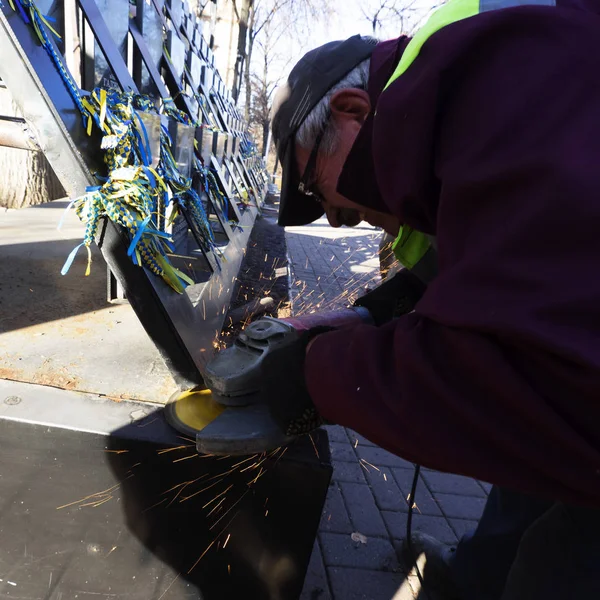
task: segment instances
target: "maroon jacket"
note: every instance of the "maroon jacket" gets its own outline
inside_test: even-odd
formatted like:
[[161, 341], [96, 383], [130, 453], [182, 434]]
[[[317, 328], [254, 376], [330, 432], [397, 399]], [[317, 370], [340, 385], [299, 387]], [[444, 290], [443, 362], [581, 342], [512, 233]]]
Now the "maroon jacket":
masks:
[[600, 16], [600, 2], [560, 4], [557, 8], [528, 6], [485, 13], [446, 27], [429, 38], [412, 66], [379, 97], [407, 40], [380, 43], [373, 56], [369, 92], [378, 112], [366, 122], [349, 157], [338, 189], [357, 201], [385, 209], [416, 229], [437, 236], [440, 273], [412, 313], [382, 327], [365, 326], [318, 336], [307, 356], [306, 375], [311, 396], [325, 418], [355, 429], [387, 450], [428, 467], [462, 474], [563, 501], [600, 507]]

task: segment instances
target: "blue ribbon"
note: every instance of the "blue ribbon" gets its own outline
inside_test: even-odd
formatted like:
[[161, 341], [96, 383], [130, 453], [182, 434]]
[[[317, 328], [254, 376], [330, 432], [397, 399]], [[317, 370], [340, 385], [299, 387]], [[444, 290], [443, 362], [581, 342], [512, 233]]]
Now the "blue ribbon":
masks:
[[144, 167], [144, 172], [149, 181], [150, 185], [153, 189], [157, 187], [157, 184], [156, 179], [153, 174], [151, 170], [146, 167]]
[[16, 5], [23, 19], [26, 24], [30, 24], [31, 21], [25, 12], [21, 4], [20, 0], [15, 0]]
[[161, 128], [164, 134], [168, 140], [170, 146], [172, 146], [172, 140], [167, 128], [165, 127], [166, 126], [161, 124]]
[[75, 258], [78, 251], [84, 244], [83, 242], [77, 246], [72, 250], [63, 266], [61, 270], [61, 275], [65, 276], [68, 272]]
[[140, 135], [138, 131], [134, 128], [132, 131], [137, 141], [137, 147], [141, 156], [142, 161], [143, 165], [148, 166], [149, 164], [147, 154]]
[[134, 113], [141, 127], [144, 136], [145, 146], [144, 148], [149, 161], [145, 163], [146, 166], [151, 165], [152, 161], [152, 154], [149, 140], [146, 128], [144, 123], [140, 116], [135, 111]]
[[56, 230], [61, 230], [62, 227], [65, 219], [69, 211], [73, 206], [77, 199], [73, 199], [68, 205], [62, 215]]
[[146, 228], [151, 219], [151, 216], [148, 216], [141, 222], [136, 231], [136, 233], [132, 240], [127, 252], [128, 256], [134, 255], [134, 251]]

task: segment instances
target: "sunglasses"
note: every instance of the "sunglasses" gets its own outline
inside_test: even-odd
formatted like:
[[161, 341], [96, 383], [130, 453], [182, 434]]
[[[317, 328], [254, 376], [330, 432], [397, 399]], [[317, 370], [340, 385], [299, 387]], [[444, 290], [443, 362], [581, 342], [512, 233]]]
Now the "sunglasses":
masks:
[[318, 134], [312, 151], [307, 162], [305, 169], [298, 186], [298, 191], [303, 194], [311, 197], [319, 203], [323, 203], [324, 200], [320, 194], [311, 188], [314, 184], [314, 174], [316, 167], [317, 157], [320, 145], [323, 139], [325, 133], [325, 129]]

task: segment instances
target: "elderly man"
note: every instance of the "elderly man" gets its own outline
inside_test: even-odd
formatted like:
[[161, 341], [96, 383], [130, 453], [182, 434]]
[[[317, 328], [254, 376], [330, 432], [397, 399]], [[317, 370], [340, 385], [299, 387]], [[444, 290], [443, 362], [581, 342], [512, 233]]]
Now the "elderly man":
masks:
[[[583, 0], [489, 1], [450, 0], [413, 39], [402, 38], [382, 43], [357, 36], [312, 50], [294, 67], [274, 106], [273, 131], [283, 168], [280, 225], [307, 225], [325, 213], [332, 226], [355, 225], [363, 219], [397, 236], [394, 252], [410, 270], [400, 272], [401, 283], [386, 283], [364, 302], [376, 313], [376, 324], [336, 331], [315, 330], [273, 356], [265, 366], [273, 414], [288, 431], [305, 431], [321, 419], [353, 428], [387, 450], [426, 467], [472, 476], [495, 484], [477, 531], [451, 549], [422, 534], [414, 536], [414, 547], [427, 555], [426, 580], [432, 572], [451, 598], [508, 600], [600, 597], [600, 171], [600, 4]], [[418, 271], [432, 244], [437, 248], [439, 272], [425, 290]], [[414, 312], [394, 311], [394, 293], [413, 300]]]

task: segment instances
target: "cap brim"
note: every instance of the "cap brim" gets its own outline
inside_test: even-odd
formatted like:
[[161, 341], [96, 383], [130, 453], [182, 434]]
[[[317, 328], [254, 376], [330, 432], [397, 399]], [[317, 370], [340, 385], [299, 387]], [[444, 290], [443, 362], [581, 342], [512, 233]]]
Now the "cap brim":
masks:
[[323, 216], [324, 211], [321, 205], [311, 197], [301, 193], [298, 190], [300, 179], [296, 162], [294, 145], [293, 141], [288, 143], [282, 161], [282, 180], [278, 221], [279, 226], [299, 226], [311, 223]]

